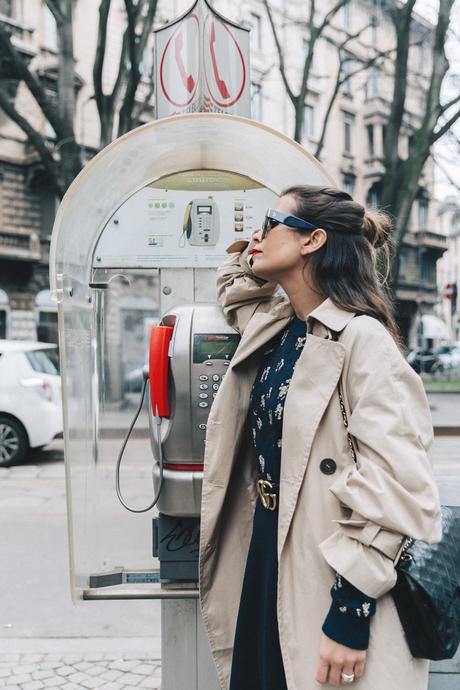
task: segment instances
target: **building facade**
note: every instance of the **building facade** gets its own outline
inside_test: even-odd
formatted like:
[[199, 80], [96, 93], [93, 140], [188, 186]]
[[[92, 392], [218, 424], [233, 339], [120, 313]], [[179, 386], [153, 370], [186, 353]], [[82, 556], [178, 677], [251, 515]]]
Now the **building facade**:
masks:
[[[389, 51], [393, 44], [393, 31], [383, 0], [351, 0], [337, 14], [316, 46], [304, 115], [303, 145], [313, 153], [317, 150], [331, 95], [335, 87], [339, 58], [338, 46], [349, 36], [356, 35], [347, 45], [344, 68], [351, 76], [342, 85], [331, 110], [320, 159], [334, 177], [338, 186], [351, 193], [357, 201], [373, 206], [379, 206], [382, 172], [383, 140], [391, 96], [391, 83], [386, 62], [360, 71], [360, 67], [378, 52]], [[55, 322], [52, 305], [47, 302], [49, 242], [57, 201], [47, 185], [39, 159], [20, 128], [0, 110], [0, 313], [0, 337], [27, 338], [51, 337]], [[430, 312], [437, 300], [436, 262], [446, 249], [446, 236], [438, 231], [433, 166], [429, 161], [423, 173], [402, 252], [397, 312], [402, 333], [409, 342], [415, 341], [415, 317], [418, 311]], [[260, 0], [216, 0], [213, 4], [218, 11], [233, 20], [251, 26], [251, 73], [252, 117], [291, 136], [294, 130], [294, 111], [280, 76], [278, 54], [264, 6]], [[34, 71], [52, 89], [56, 86], [57, 40], [55, 21], [42, 0], [0, 0], [0, 20], [11, 32], [14, 42]], [[74, 47], [78, 85], [75, 125], [78, 141], [88, 158], [99, 149], [99, 120], [93, 97], [92, 73], [97, 39], [98, 3], [93, 0], [80, 0], [75, 4], [74, 29]], [[294, 91], [298, 89], [309, 39], [305, 3], [298, 0], [272, 0], [271, 5], [289, 80]], [[108, 89], [116, 78], [124, 24], [123, 2], [116, 0], [111, 9], [109, 39], [104, 68], [104, 82]], [[24, 85], [20, 84], [14, 96], [16, 106], [47, 139], [48, 144], [57, 156], [59, 146], [48, 123]], [[424, 80], [429, 71], [431, 26], [421, 17], [414, 30], [416, 34], [410, 59], [419, 80]], [[420, 123], [423, 105], [415, 79], [408, 89], [408, 112], [400, 137], [401, 153], [407, 155], [409, 139]], [[156, 17], [157, 26], [182, 14], [191, 4], [191, 0], [160, 0]], [[152, 58], [152, 43], [147, 46], [143, 69], [147, 80]], [[144, 121], [154, 116], [153, 97], [144, 116]], [[327, 1], [320, 11], [324, 12], [333, 4]]]
[[456, 197], [447, 197], [438, 207], [439, 226], [441, 230], [447, 237], [447, 243], [448, 249], [438, 263], [438, 292], [441, 297], [439, 314], [448, 325], [450, 332], [450, 336], [453, 341], [460, 342], [460, 308], [457, 294], [460, 283], [460, 199]]

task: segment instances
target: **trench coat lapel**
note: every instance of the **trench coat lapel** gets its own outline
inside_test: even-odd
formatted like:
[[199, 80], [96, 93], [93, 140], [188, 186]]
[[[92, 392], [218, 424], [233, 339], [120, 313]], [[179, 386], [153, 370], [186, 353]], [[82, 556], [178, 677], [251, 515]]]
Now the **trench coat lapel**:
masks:
[[345, 358], [345, 347], [340, 343], [309, 334], [303, 351], [296, 365], [285, 402], [282, 443], [278, 540], [278, 557], [281, 554], [294, 513], [301, 485], [304, 478], [309, 459], [312, 443], [322, 417], [340, 378]]
[[287, 324], [292, 316], [293, 312], [292, 308], [286, 308], [280, 313], [266, 313], [256, 314], [251, 321], [251, 329], [244, 333], [237, 350], [231, 361], [229, 368], [233, 369], [283, 329]]

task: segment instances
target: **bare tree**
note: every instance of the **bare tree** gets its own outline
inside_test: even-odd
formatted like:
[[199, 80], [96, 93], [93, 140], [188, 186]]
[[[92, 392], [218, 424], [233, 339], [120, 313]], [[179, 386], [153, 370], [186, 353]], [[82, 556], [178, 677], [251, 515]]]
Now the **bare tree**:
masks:
[[319, 22], [317, 16], [316, 0], [311, 0], [308, 17], [305, 26], [308, 32], [309, 42], [304, 59], [300, 87], [296, 94], [288, 79], [283, 50], [279, 37], [276, 23], [274, 19], [273, 12], [268, 0], [262, 0], [269, 20], [278, 55], [280, 73], [286, 92], [294, 107], [295, 117], [294, 137], [295, 141], [300, 142], [302, 137], [305, 104], [308, 96], [309, 82], [314, 53], [317, 42], [324, 34], [325, 30], [331, 23], [336, 14], [349, 0], [338, 0]]
[[[45, 82], [15, 45], [8, 25], [0, 23], [0, 59], [8, 71], [8, 79], [0, 81], [0, 108], [21, 128], [36, 151], [48, 176], [50, 184], [60, 199], [82, 167], [82, 142], [77, 142], [74, 125], [77, 94], [78, 78], [76, 74], [73, 46], [73, 11], [76, 0], [44, 0], [56, 20], [58, 47], [57, 68], [58, 72], [55, 98], [50, 98]], [[102, 73], [107, 42], [107, 26], [111, 0], [101, 0], [99, 12], [99, 28], [94, 67], [94, 77], [95, 97], [101, 121], [101, 148], [114, 138], [135, 126], [145, 104], [137, 102], [138, 89], [141, 79], [140, 66], [155, 17], [157, 0], [124, 0], [127, 22], [121, 52], [117, 78], [111, 94], [105, 95], [102, 89]], [[18, 109], [15, 103], [17, 86], [22, 83], [26, 86], [56, 135], [55, 142], [49, 141]], [[117, 117], [117, 127], [115, 131], [114, 122]], [[150, 97], [153, 90], [152, 86], [149, 90]]]
[[407, 159], [400, 155], [398, 146], [401, 130], [407, 110], [407, 87], [411, 77], [409, 62], [409, 45], [412, 27], [415, 20], [413, 11], [415, 0], [408, 0], [404, 5], [394, 0], [388, 0], [388, 6], [393, 24], [396, 38], [396, 51], [393, 78], [393, 91], [384, 141], [384, 174], [382, 180], [382, 206], [394, 215], [393, 244], [390, 272], [390, 283], [394, 297], [397, 288], [402, 241], [408, 226], [412, 206], [417, 194], [422, 171], [435, 143], [445, 135], [460, 117], [460, 94], [456, 94], [452, 99], [442, 102], [441, 95], [443, 83], [449, 68], [445, 47], [454, 0], [440, 0], [436, 24], [433, 28], [433, 37], [431, 43], [431, 69], [424, 95], [424, 106], [420, 125], [411, 138]]
[[[105, 95], [102, 84], [102, 77], [107, 41], [108, 21], [112, 0], [101, 0], [99, 11], [99, 19], [96, 55], [93, 72], [93, 76], [95, 97], [101, 124], [101, 147], [105, 146], [114, 138], [132, 129], [135, 118], [139, 116], [139, 110], [135, 110], [135, 98], [141, 78], [140, 67], [152, 28], [157, 6], [157, 0], [137, 0], [137, 4], [130, 0], [124, 0], [127, 17], [127, 26], [124, 33], [117, 76], [111, 93]], [[117, 113], [118, 115], [118, 127], [114, 130]], [[153, 87], [148, 93], [153, 93]], [[153, 86], [153, 77], [150, 82]]]
[[[432, 153], [434, 144], [447, 134], [460, 117], [460, 97], [458, 87], [450, 100], [442, 100], [442, 90], [449, 67], [445, 51], [454, 0], [440, 0], [436, 23], [416, 42], [412, 41], [416, 19], [414, 11], [415, 0], [408, 0], [404, 3], [394, 0], [387, 0], [386, 6], [391, 18], [395, 39], [393, 47], [384, 53], [375, 49], [368, 61], [353, 57], [354, 69], [345, 71], [346, 49], [353, 40], [357, 40], [363, 29], [352, 35], [347, 35], [342, 43], [335, 43], [338, 53], [338, 66], [332, 88], [328, 98], [322, 129], [315, 153], [319, 157], [325, 144], [329, 119], [341, 87], [358, 73], [373, 67], [386, 72], [386, 78], [392, 81], [392, 96], [389, 100], [389, 112], [385, 129], [383, 160], [384, 171], [381, 180], [381, 206], [394, 217], [393, 242], [389, 279], [389, 290], [395, 298], [398, 282], [401, 248], [425, 163]], [[337, 2], [316, 27], [315, 2], [311, 1], [309, 16], [305, 25], [310, 35], [309, 49], [302, 66], [301, 89], [296, 95], [287, 78], [285, 58], [268, 0], [264, 2], [278, 53], [280, 74], [288, 96], [295, 107], [295, 139], [301, 141], [303, 112], [308, 92], [308, 83], [314, 51], [319, 39], [333, 41], [324, 30], [345, 2]], [[406, 158], [401, 154], [399, 145], [402, 127], [408, 121], [408, 88], [410, 82], [423, 97], [421, 124], [410, 139], [409, 153]], [[431, 71], [429, 75], [419, 73], [411, 67], [409, 56], [411, 47], [424, 41], [431, 51]], [[453, 80], [458, 82], [458, 75], [453, 75]]]

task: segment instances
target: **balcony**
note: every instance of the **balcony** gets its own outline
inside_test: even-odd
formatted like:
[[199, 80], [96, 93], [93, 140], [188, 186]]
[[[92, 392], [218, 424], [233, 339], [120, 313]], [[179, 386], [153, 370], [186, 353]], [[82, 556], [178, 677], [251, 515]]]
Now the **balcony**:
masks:
[[438, 259], [448, 248], [446, 235], [426, 230], [419, 230], [406, 232], [403, 239], [403, 244], [407, 246], [418, 247], [420, 250], [431, 251]]
[[0, 260], [5, 259], [30, 262], [40, 260], [40, 243], [38, 235], [32, 231], [28, 231], [19, 233], [12, 231], [8, 231], [0, 230]]

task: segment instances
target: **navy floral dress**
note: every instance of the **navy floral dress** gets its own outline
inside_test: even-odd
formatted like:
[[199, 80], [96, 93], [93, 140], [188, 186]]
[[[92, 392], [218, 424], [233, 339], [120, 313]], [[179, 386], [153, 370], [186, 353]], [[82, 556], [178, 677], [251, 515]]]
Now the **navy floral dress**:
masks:
[[[254, 515], [253, 528], [244, 577], [234, 643], [230, 686], [230, 690], [287, 690], [280, 647], [277, 617], [277, 583], [278, 571], [277, 548], [278, 510], [267, 510], [258, 498]], [[261, 361], [251, 394], [249, 411], [258, 465], [259, 478], [279, 485], [284, 404], [297, 360], [301, 353], [307, 337], [307, 323], [295, 315], [284, 331], [265, 345], [261, 353]], [[333, 602], [322, 630], [331, 638], [349, 646], [363, 649], [367, 648], [369, 625], [368, 617], [375, 612], [375, 600], [365, 596], [338, 574], [331, 592]]]

